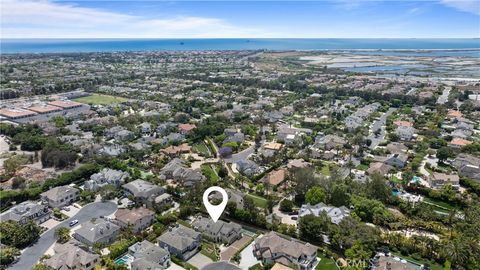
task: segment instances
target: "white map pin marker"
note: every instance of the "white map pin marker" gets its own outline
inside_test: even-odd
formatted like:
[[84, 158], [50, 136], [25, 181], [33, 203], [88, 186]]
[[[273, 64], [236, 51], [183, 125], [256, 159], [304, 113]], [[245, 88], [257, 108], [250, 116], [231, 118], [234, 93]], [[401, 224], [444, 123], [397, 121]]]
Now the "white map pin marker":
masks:
[[[205, 206], [207, 211], [215, 223], [216, 223], [223, 212], [228, 202], [228, 195], [226, 191], [222, 188], [218, 186], [213, 186], [211, 187], [210, 187], [204, 192], [203, 197], [203, 202]], [[218, 205], [212, 205], [209, 201], [208, 197], [213, 191], [217, 191], [221, 193], [222, 197], [222, 202]]]

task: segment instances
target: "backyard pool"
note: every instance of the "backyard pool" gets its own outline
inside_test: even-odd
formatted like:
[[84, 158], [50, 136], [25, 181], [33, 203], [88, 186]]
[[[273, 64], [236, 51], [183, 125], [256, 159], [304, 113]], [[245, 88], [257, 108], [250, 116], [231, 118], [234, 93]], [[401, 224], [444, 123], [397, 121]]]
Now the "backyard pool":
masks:
[[130, 264], [133, 260], [133, 258], [128, 254], [126, 254], [121, 257], [115, 260], [115, 264], [118, 265], [122, 265], [129, 266]]

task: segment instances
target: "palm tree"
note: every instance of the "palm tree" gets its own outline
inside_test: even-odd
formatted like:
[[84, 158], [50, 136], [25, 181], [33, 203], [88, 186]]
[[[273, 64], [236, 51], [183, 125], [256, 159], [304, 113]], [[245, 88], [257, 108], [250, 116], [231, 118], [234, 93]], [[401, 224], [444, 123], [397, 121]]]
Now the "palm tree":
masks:
[[469, 251], [468, 243], [459, 238], [454, 238], [456, 239], [449, 239], [444, 243], [443, 248], [443, 252], [449, 261], [452, 262], [452, 265], [456, 265], [458, 269], [462, 269], [464, 267], [462, 267], [468, 259], [468, 249]]
[[63, 243], [65, 243], [70, 240], [70, 229], [69, 229], [66, 227], [61, 227], [57, 229], [56, 228], [55, 235], [56, 239], [57, 237], [58, 242]]

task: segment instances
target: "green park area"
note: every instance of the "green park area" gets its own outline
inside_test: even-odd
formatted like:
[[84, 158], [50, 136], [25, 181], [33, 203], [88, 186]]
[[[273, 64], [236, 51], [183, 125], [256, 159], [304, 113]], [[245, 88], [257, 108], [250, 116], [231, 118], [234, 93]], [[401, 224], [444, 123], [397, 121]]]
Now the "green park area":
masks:
[[205, 157], [211, 157], [211, 155], [209, 150], [207, 146], [202, 142], [200, 143], [194, 144], [193, 147], [194, 151]]
[[247, 194], [246, 196], [251, 198], [256, 206], [258, 207], [265, 208], [267, 207], [267, 200], [265, 198], [255, 195], [251, 194]]
[[127, 99], [125, 98], [106, 95], [94, 94], [91, 95], [74, 99], [74, 101], [82, 103], [84, 103], [92, 105], [108, 105], [116, 103], [122, 103], [127, 101]]
[[207, 178], [211, 183], [217, 183], [220, 179], [219, 175], [218, 177], [218, 172], [217, 172], [213, 169], [211, 165], [207, 164], [203, 164], [202, 166], [201, 164], [201, 170], [202, 172]]
[[320, 257], [320, 261], [318, 264], [315, 269], [318, 270], [338, 270], [334, 260], [330, 258], [329, 258], [322, 254], [318, 254], [319, 259]]

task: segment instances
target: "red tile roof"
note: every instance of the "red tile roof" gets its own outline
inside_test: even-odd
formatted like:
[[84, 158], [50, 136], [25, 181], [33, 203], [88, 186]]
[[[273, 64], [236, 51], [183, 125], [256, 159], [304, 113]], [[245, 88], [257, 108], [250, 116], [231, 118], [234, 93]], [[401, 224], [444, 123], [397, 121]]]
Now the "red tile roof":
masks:
[[449, 143], [452, 145], [464, 146], [467, 145], [471, 144], [473, 142], [460, 138], [453, 138], [451, 142]]
[[394, 125], [398, 126], [402, 126], [409, 127], [413, 126], [413, 123], [407, 121], [397, 120], [399, 121], [395, 121], [394, 124]]
[[56, 100], [48, 103], [48, 104], [59, 107], [64, 108], [72, 108], [82, 106], [82, 103], [80, 103], [68, 100]]
[[187, 132], [192, 130], [197, 127], [196, 126], [195, 124], [190, 124], [186, 123], [188, 124], [182, 124], [178, 125], [179, 130]]
[[32, 116], [36, 115], [36, 113], [32, 111], [21, 109], [10, 109], [6, 108], [4, 109], [0, 109], [0, 115], [3, 116], [10, 118], [19, 118], [23, 117]]
[[39, 105], [35, 106], [32, 106], [26, 109], [39, 113], [46, 113], [58, 111], [62, 110], [62, 108], [60, 107], [49, 105]]

